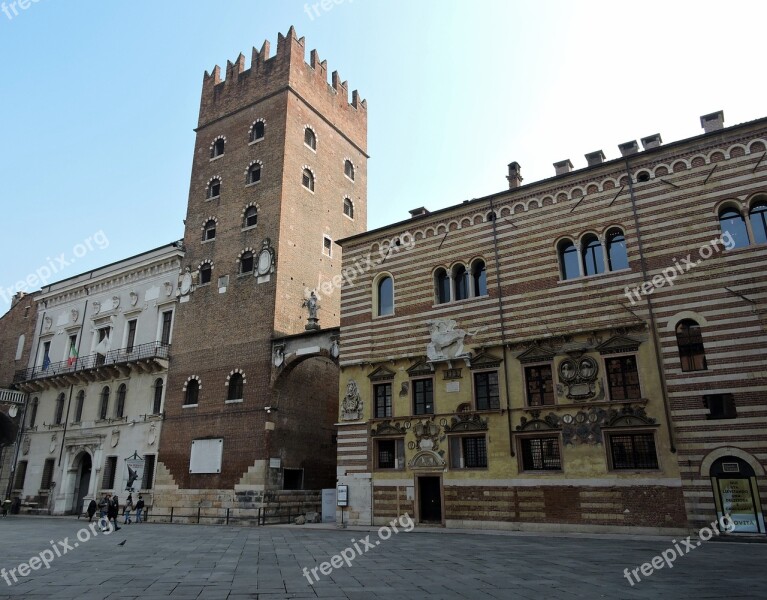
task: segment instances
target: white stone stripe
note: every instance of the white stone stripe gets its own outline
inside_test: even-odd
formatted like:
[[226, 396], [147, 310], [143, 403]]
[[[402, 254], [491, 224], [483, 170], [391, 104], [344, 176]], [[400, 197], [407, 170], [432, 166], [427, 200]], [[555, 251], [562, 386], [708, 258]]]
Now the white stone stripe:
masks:
[[[482, 479], [443, 479], [444, 487], [468, 487], [472, 486], [483, 487], [532, 487], [555, 486], [605, 487], [618, 487], [655, 486], [675, 488], [682, 487], [680, 479], [668, 478], [596, 479], [561, 479], [541, 478], [539, 479], [500, 479], [496, 480]], [[372, 483], [376, 487], [413, 485], [413, 480], [405, 479], [395, 480], [377, 479]]]
[[338, 449], [339, 455], [339, 459], [342, 454], [345, 458], [348, 456], [347, 452], [367, 452], [367, 448], [366, 444], [361, 446], [339, 447]]

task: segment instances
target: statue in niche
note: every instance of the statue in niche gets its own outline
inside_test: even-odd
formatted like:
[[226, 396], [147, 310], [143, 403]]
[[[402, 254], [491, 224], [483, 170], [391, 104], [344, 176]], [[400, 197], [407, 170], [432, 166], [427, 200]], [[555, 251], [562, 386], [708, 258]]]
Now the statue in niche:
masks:
[[363, 401], [362, 401], [356, 381], [352, 379], [347, 383], [346, 392], [342, 405], [343, 412], [342, 419], [345, 420], [357, 420], [362, 418]]

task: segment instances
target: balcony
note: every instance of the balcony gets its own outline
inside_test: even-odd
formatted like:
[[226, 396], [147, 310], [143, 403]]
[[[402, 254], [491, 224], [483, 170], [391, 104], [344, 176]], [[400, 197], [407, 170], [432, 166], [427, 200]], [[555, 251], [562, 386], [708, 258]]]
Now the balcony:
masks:
[[166, 370], [168, 366], [169, 352], [170, 345], [158, 341], [117, 350], [110, 350], [106, 355], [96, 354], [49, 364], [45, 370], [40, 366], [15, 371], [14, 380], [24, 392], [35, 392], [53, 387], [58, 388], [70, 385], [79, 385], [121, 377], [129, 376], [132, 372], [139, 373], [151, 373]]

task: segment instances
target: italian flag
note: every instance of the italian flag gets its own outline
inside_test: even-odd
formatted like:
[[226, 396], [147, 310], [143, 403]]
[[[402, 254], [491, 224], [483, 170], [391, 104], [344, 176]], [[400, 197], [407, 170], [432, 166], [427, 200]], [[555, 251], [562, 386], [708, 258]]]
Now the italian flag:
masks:
[[70, 347], [69, 357], [68, 358], [67, 365], [71, 367], [75, 362], [78, 357], [78, 353], [73, 343]]

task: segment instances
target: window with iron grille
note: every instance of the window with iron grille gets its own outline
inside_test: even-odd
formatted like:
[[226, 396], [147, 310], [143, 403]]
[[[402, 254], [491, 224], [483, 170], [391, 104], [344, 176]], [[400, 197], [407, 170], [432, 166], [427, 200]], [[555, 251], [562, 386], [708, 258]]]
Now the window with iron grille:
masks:
[[404, 439], [390, 439], [386, 440], [376, 440], [376, 465], [378, 469], [403, 469], [405, 464], [404, 457]]
[[475, 397], [476, 410], [496, 410], [500, 408], [498, 377], [498, 373], [494, 371], [492, 372], [484, 372], [474, 373]]
[[343, 202], [343, 211], [345, 215], [351, 218], [354, 218], [354, 209], [353, 202], [349, 198], [345, 198]]
[[558, 437], [543, 437], [539, 438], [521, 438], [521, 445], [522, 467], [526, 471], [562, 470], [561, 457]]
[[639, 433], [637, 434], [611, 434], [607, 436], [612, 465], [613, 469], [659, 469], [653, 433]]
[[375, 418], [392, 417], [392, 388], [391, 383], [387, 383], [383, 384], [374, 385], [375, 405]]
[[610, 400], [620, 400], [637, 399], [641, 398], [641, 394], [636, 360], [635, 356], [612, 357], [605, 360], [610, 394]]
[[46, 459], [43, 470], [40, 488], [42, 490], [47, 490], [51, 489], [52, 484], [53, 480], [53, 475], [55, 464], [55, 459]]
[[734, 398], [732, 394], [712, 394], [708, 395], [704, 395], [704, 404], [709, 410], [708, 419], [716, 420], [717, 419], [733, 419], [737, 417], [737, 413]]
[[305, 131], [305, 136], [304, 143], [309, 147], [314, 150], [316, 150], [316, 136], [313, 130], [306, 126]]
[[22, 490], [24, 487], [26, 475], [27, 467], [27, 461], [21, 461], [17, 464], [14, 483], [14, 489]]
[[354, 167], [350, 160], [346, 160], [345, 163], [344, 170], [346, 177], [347, 177], [353, 181], [354, 181], [355, 176], [354, 169]]
[[142, 482], [141, 487], [145, 490], [152, 489], [154, 476], [155, 464], [155, 455], [144, 455], [144, 469]]
[[527, 398], [528, 406], [536, 406], [553, 405], [555, 402], [553, 388], [553, 383], [552, 370], [550, 365], [539, 365], [533, 366], [525, 367], [525, 374]]
[[309, 190], [314, 191], [314, 177], [311, 171], [304, 168], [302, 178], [302, 185]]
[[688, 319], [684, 319], [676, 326], [676, 335], [682, 371], [685, 372], [703, 370], [707, 370], [707, 364], [700, 326], [694, 320]]
[[488, 467], [486, 440], [485, 436], [462, 437], [454, 436], [450, 438], [450, 466], [455, 469], [472, 468], [484, 468]]
[[103, 478], [102, 479], [102, 489], [114, 489], [115, 480], [117, 465], [117, 456], [108, 456], [105, 461]]
[[420, 379], [412, 381], [414, 408], [413, 415], [434, 414], [433, 397], [433, 381], [430, 377], [429, 379]]

